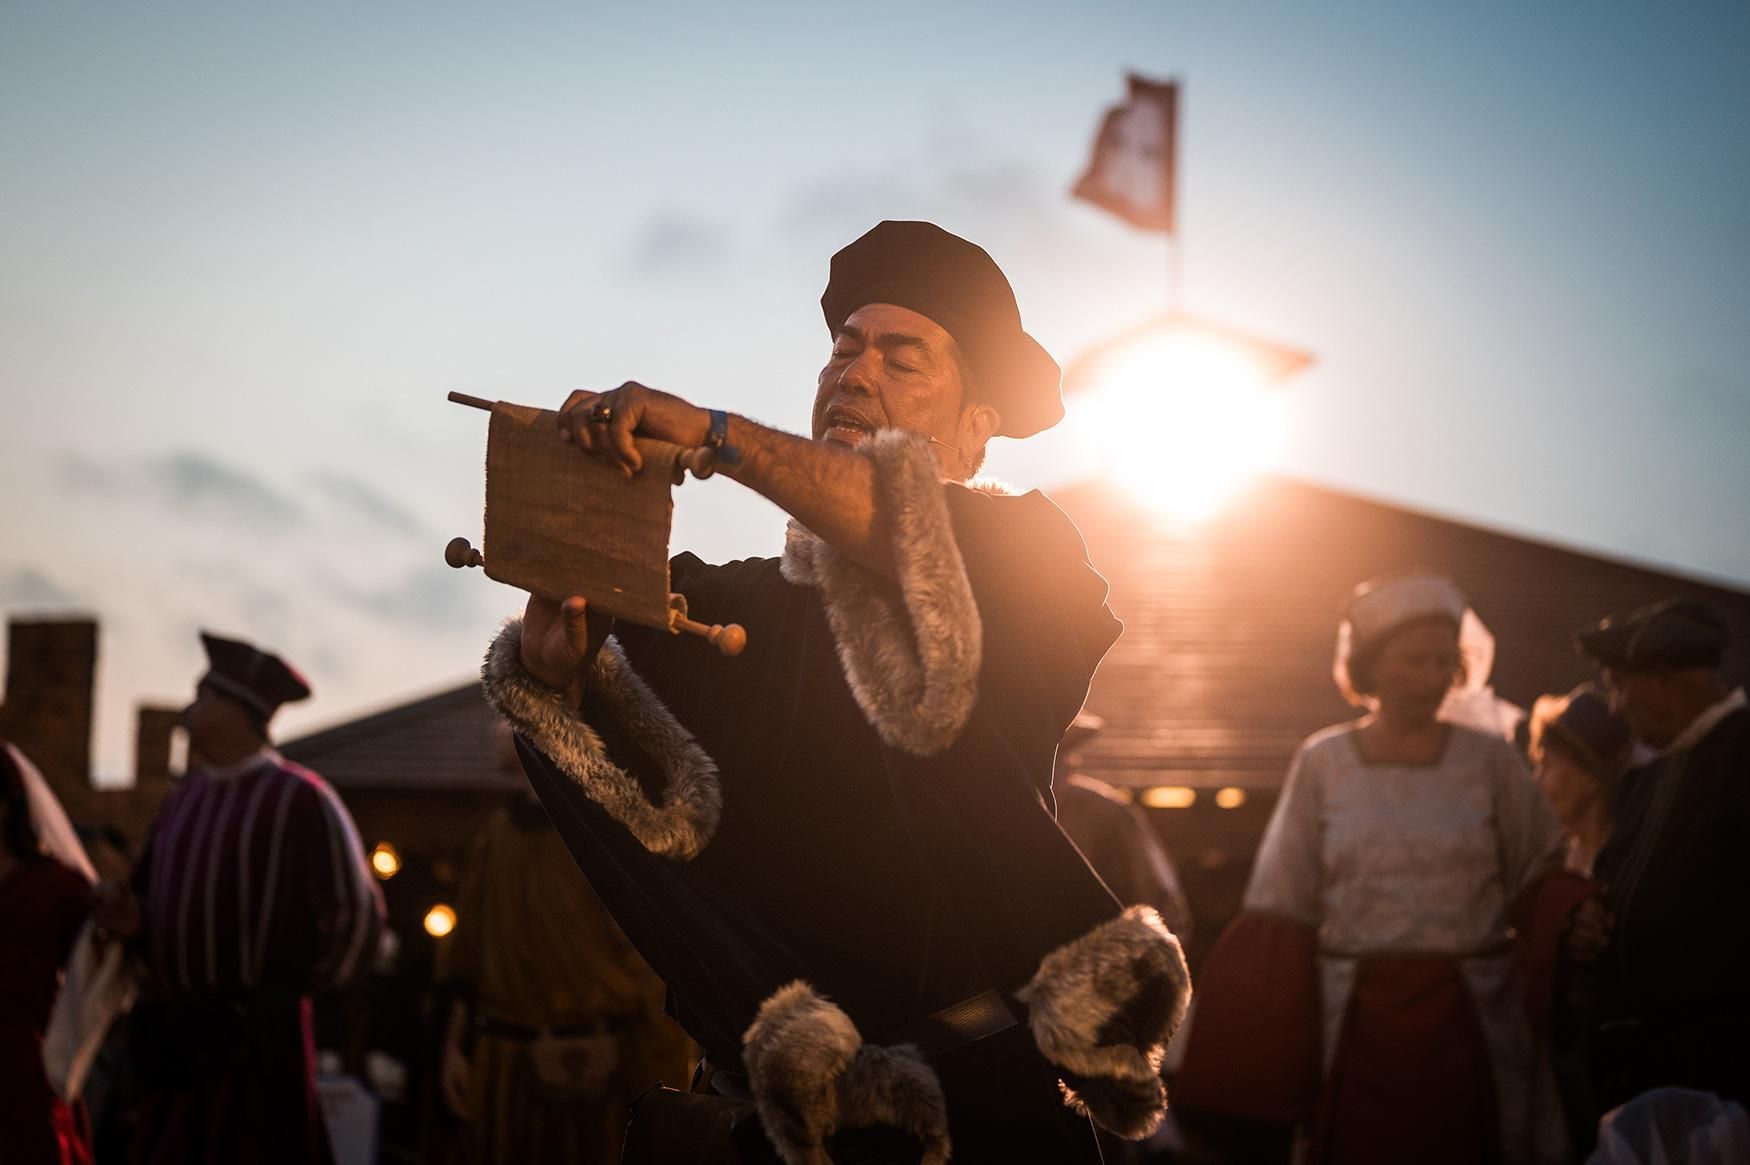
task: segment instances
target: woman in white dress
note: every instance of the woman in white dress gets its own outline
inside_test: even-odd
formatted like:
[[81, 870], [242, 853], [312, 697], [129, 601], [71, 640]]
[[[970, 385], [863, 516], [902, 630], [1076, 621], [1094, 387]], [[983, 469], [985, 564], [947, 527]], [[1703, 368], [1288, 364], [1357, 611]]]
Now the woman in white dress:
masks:
[[1415, 576], [1357, 588], [1340, 632], [1335, 672], [1339, 687], [1367, 714], [1309, 737], [1297, 752], [1262, 841], [1240, 915], [1210, 956], [1200, 981], [1198, 1010], [1179, 1087], [1180, 1104], [1301, 1125], [1311, 1135], [1310, 1158], [1322, 1162], [1525, 1162], [1560, 1159], [1562, 1135], [1550, 1081], [1529, 1027], [1511, 916], [1562, 858], [1561, 830], [1508, 738], [1518, 715], [1485, 686], [1493, 644], [1460, 592], [1445, 578]]

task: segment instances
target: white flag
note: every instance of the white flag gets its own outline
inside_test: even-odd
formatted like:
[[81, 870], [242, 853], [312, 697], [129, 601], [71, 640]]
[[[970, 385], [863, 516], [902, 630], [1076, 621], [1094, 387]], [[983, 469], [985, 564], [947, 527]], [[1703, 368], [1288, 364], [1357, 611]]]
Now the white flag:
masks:
[[1175, 233], [1176, 174], [1174, 165], [1177, 131], [1178, 83], [1150, 81], [1132, 74], [1128, 77], [1129, 95], [1126, 102], [1109, 110], [1103, 119], [1089, 167], [1072, 190], [1075, 196], [1102, 206], [1138, 228]]

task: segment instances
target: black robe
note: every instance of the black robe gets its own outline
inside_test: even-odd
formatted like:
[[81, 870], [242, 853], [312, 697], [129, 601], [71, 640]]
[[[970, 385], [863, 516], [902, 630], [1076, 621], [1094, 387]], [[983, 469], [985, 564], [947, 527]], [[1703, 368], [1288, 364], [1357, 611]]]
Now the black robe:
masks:
[[1605, 1021], [1595, 1034], [1599, 1100], [1606, 1109], [1649, 1088], [1666, 1085], [1708, 1090], [1741, 1102], [1750, 1101], [1750, 933], [1744, 922], [1745, 903], [1750, 900], [1750, 708], [1730, 712], [1690, 749], [1662, 757], [1625, 775], [1616, 806], [1614, 831], [1594, 866], [1616, 919], [1600, 970], [1605, 982]]
[[[723, 806], [717, 833], [697, 858], [679, 862], [652, 854], [524, 739], [520, 744], [531, 781], [589, 881], [641, 954], [669, 985], [677, 1017], [715, 1064], [739, 1066], [741, 1038], [764, 999], [799, 978], [844, 1008], [867, 1040], [878, 1044], [920, 1018], [987, 989], [1013, 992], [1033, 975], [1042, 956], [1117, 914], [1118, 905], [1056, 825], [1050, 784], [1056, 746], [1084, 700], [1093, 671], [1120, 631], [1074, 524], [1043, 495], [997, 496], [948, 484], [948, 512], [984, 630], [978, 695], [966, 726], [948, 749], [924, 759], [886, 745], [852, 698], [818, 590], [782, 578], [779, 559], [750, 559], [713, 567], [686, 553], [672, 561], [672, 582], [699, 621], [742, 623], [749, 645], [739, 658], [723, 658], [701, 640], [622, 624], [614, 630], [628, 660], [720, 768]], [[1058, 1111], [1054, 1076], [1031, 1048], [1023, 1027], [961, 1057], [970, 1073], [939, 1062], [959, 1159], [978, 1145], [1005, 1104], [966, 1083], [968, 1073], [989, 1082], [1011, 1067], [1025, 1089]], [[614, 761], [644, 778], [651, 765], [610, 718], [591, 715]]]

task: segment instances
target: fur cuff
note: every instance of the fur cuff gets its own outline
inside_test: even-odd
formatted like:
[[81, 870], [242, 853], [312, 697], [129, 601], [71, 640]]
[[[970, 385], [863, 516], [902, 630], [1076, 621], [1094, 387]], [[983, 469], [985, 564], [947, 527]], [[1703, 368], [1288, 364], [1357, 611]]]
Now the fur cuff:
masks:
[[945, 1165], [950, 1154], [946, 1105], [937, 1076], [912, 1046], [865, 1046], [848, 1014], [799, 980], [768, 997], [744, 1037], [743, 1058], [763, 1128], [786, 1165], [828, 1165], [835, 1160], [916, 1162], [920, 1165]]
[[1191, 992], [1189, 974], [1179, 944], [1151, 907], [1131, 906], [1120, 915], [1045, 956], [1031, 982], [1016, 995], [1030, 1008], [1029, 1023], [1040, 1052], [1063, 1073], [1066, 1102], [1118, 1135], [1137, 1140], [1152, 1133], [1164, 1117], [1167, 1099], [1159, 1069], [1166, 1044], [1186, 1013]]
[[874, 463], [878, 500], [889, 526], [898, 586], [852, 562], [796, 522], [790, 523], [781, 570], [788, 581], [819, 588], [847, 682], [860, 708], [886, 744], [918, 756], [931, 756], [951, 746], [964, 726], [975, 704], [982, 651], [982, 625], [950, 521], [937, 464], [925, 437], [892, 429], [878, 432], [864, 446]]
[[531, 678], [521, 664], [522, 621], [509, 619], [489, 650], [481, 671], [487, 702], [652, 853], [683, 860], [693, 858], [709, 843], [719, 820], [721, 797], [717, 767], [630, 666], [616, 641], [609, 637], [598, 655], [589, 681], [589, 696], [617, 720], [660, 767], [666, 781], [661, 803], [652, 803], [637, 780], [611, 761], [599, 736], [557, 691]]

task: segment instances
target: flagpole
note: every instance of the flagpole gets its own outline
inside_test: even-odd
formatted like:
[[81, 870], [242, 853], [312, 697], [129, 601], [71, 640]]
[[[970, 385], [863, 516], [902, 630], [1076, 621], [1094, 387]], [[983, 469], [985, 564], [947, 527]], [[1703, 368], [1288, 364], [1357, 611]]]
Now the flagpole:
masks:
[[1181, 309], [1183, 300], [1183, 236], [1179, 213], [1180, 137], [1181, 114], [1186, 87], [1183, 79], [1176, 75], [1169, 80], [1172, 88], [1168, 131], [1166, 135], [1166, 178], [1168, 185], [1166, 203], [1169, 209], [1167, 272], [1167, 306], [1169, 311]]
[[1167, 293], [1166, 297], [1168, 311], [1176, 311], [1183, 306], [1183, 265], [1181, 236], [1176, 232], [1168, 237], [1167, 262]]

